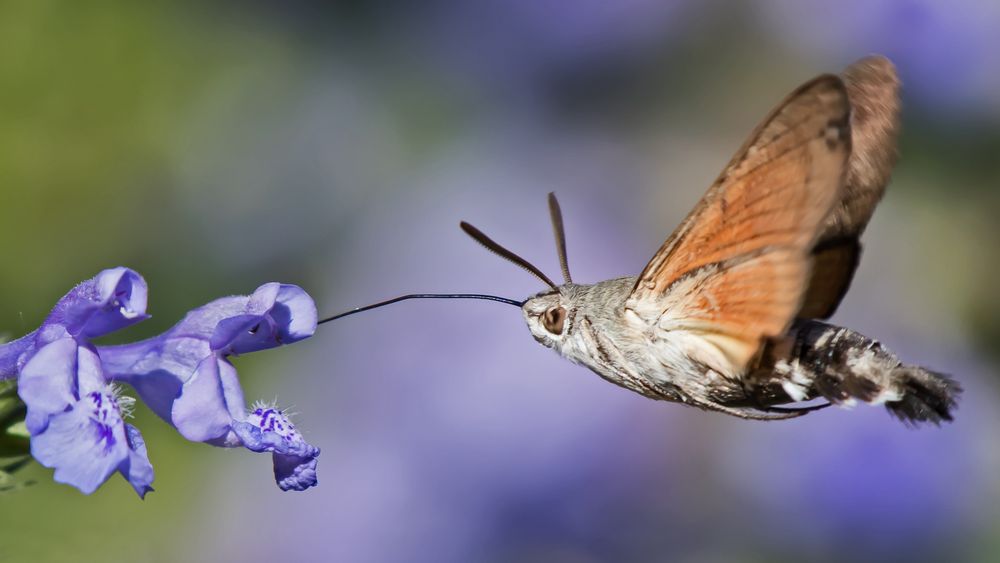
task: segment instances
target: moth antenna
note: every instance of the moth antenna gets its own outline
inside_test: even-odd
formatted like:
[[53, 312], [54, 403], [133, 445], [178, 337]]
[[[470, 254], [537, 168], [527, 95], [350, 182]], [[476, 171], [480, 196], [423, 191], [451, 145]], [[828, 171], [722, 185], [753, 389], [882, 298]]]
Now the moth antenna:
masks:
[[495, 301], [511, 305], [521, 308], [524, 302], [498, 296], [483, 294], [409, 294], [368, 305], [356, 308], [328, 317], [318, 321], [316, 325], [319, 325], [348, 316], [399, 302], [412, 299], [475, 299]]
[[571, 277], [568, 265], [566, 246], [566, 241], [561, 210], [557, 199], [553, 191], [548, 194], [548, 202], [551, 220], [555, 237], [558, 256], [563, 277], [565, 283], [572, 283]]
[[547, 277], [536, 267], [523, 258], [519, 256], [495, 242], [469, 223], [462, 221], [460, 224], [461, 229], [472, 238], [490, 251], [524, 269], [531, 273], [553, 289], [558, 291], [558, 286]]

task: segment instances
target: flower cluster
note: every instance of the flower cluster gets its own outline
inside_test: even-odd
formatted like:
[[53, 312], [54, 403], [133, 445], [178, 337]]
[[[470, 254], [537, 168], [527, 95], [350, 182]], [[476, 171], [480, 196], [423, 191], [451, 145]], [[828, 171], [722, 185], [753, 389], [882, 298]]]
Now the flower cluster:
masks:
[[183, 320], [159, 337], [121, 346], [95, 346], [90, 340], [146, 319], [147, 285], [140, 275], [126, 267], [106, 270], [74, 288], [58, 302], [39, 329], [17, 340], [0, 345], [0, 379], [17, 378], [18, 393], [27, 408], [25, 421], [33, 457], [46, 467], [55, 468], [54, 480], [72, 485], [89, 495], [117, 471], [123, 475], [141, 497], [152, 488], [153, 472], [140, 431], [125, 421], [135, 400], [120, 394], [118, 383], [130, 385], [146, 405], [187, 439], [224, 447], [245, 447], [253, 452], [272, 452], [276, 482], [282, 490], [303, 490], [317, 484], [316, 467], [319, 449], [306, 443], [283, 411], [256, 403], [248, 412], [231, 356], [289, 344], [313, 335], [318, 319], [314, 302], [305, 291], [294, 285], [267, 283], [250, 295], [221, 298], [188, 313]]

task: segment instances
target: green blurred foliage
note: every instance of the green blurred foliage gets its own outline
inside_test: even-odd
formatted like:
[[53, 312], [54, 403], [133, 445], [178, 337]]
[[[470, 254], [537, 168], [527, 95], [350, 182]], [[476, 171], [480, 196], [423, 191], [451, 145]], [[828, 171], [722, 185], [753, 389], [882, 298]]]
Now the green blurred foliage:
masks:
[[973, 345], [996, 365], [1000, 365], [1000, 293], [996, 289], [996, 280], [1000, 278], [1000, 262], [997, 258], [997, 243], [1000, 239], [1000, 223], [997, 219], [1000, 208], [1000, 167], [996, 160], [1000, 150], [1000, 128], [989, 122], [911, 120], [901, 142], [905, 176], [896, 184], [911, 188], [907, 195], [919, 208], [920, 215], [912, 219], [921, 227], [921, 237], [913, 244], [935, 259], [927, 261], [927, 269], [918, 275], [919, 285], [941, 308], [957, 312], [967, 327]]
[[[0, 266], [0, 330], [10, 339], [37, 326], [60, 295], [103, 268], [126, 264], [140, 270], [155, 289], [150, 305], [155, 318], [121, 338], [135, 339], [172, 325], [186, 309], [232, 291], [234, 273], [224, 271], [224, 263], [202, 253], [201, 246], [184, 227], [173, 200], [170, 172], [164, 164], [185, 133], [192, 103], [202, 98], [222, 71], [281, 65], [286, 48], [261, 42], [280, 40], [278, 35], [250, 36], [230, 19], [213, 19], [211, 13], [169, 2], [41, 2], [0, 1], [0, 187], [0, 240], [6, 241]], [[168, 495], [153, 493], [142, 503], [125, 481], [115, 476], [94, 495], [86, 496], [69, 487], [52, 483], [52, 472], [33, 464], [10, 475], [17, 467], [6, 461], [0, 468], [0, 489], [11, 489], [0, 500], [0, 561], [120, 561], [159, 560], [191, 522], [185, 515], [201, 492], [192, 486], [212, 456], [227, 453], [185, 441], [142, 406], [134, 421], [151, 445], [157, 487], [172, 491]], [[25, 446], [24, 438], [4, 433], [0, 455]], [[16, 487], [34, 481], [46, 484], [26, 489]]]
[[173, 292], [158, 292], [151, 306], [155, 319], [132, 334], [150, 334], [176, 321], [155, 313], [190, 306], [218, 295], [224, 283], [212, 257], [201, 253], [197, 237], [186, 229], [176, 208], [168, 160], [172, 152], [189, 140], [191, 103], [199, 100], [227, 73], [280, 66], [286, 61], [280, 35], [250, 35], [233, 18], [214, 17], [210, 11], [166, 2], [138, 3], [107, 1], [86, 4], [54, 1], [2, 2], [0, 10], [0, 116], [0, 183], [4, 195], [0, 237], [8, 242], [0, 269], [0, 293], [9, 296], [36, 296], [40, 299], [4, 299], [0, 306], [4, 329], [14, 333], [37, 325], [53, 301], [67, 291], [68, 280], [86, 279], [102, 268], [125, 263], [142, 271], [152, 285], [175, 288]]
[[17, 388], [13, 381], [0, 382], [0, 459], [23, 456], [29, 453], [29, 437], [24, 422], [26, 410], [23, 404], [17, 396]]

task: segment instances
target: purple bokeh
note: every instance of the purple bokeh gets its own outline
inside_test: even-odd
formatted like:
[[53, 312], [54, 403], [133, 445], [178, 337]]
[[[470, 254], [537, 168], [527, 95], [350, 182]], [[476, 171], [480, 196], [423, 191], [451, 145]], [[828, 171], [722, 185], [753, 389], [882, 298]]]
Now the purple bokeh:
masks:
[[1000, 3], [977, 0], [963, 0], [945, 3], [928, 0], [850, 0], [834, 5], [819, 1], [775, 0], [761, 4], [760, 18], [771, 30], [797, 48], [842, 59], [845, 63], [867, 53], [881, 53], [891, 58], [898, 68], [905, 87], [904, 95], [926, 106], [950, 113], [991, 116], [1000, 120], [1000, 75], [996, 71], [1000, 64]]
[[[327, 325], [301, 356], [283, 366], [308, 380], [309, 394], [295, 402], [310, 418], [314, 438], [331, 461], [323, 484], [305, 501], [273, 496], [253, 499], [254, 508], [280, 512], [306, 539], [293, 545], [253, 543], [216, 546], [213, 557], [283, 556], [304, 559], [467, 561], [485, 553], [510, 561], [528, 557], [580, 559], [642, 557], [652, 553], [729, 558], [744, 551], [796, 553], [826, 544], [830, 553], [915, 554], [955, 539], [974, 525], [984, 500], [953, 493], [956, 478], [975, 488], [989, 481], [988, 462], [977, 468], [985, 444], [967, 429], [977, 424], [997, 425], [986, 406], [974, 400], [961, 405], [958, 423], [940, 429], [908, 430], [879, 409], [830, 410], [785, 423], [751, 423], [643, 398], [613, 386], [533, 343], [518, 313], [505, 305], [471, 301], [406, 302]], [[388, 205], [371, 211], [349, 242], [343, 261], [352, 267], [329, 274], [340, 282], [320, 300], [336, 310], [413, 291], [483, 291], [520, 299], [541, 288], [532, 277], [478, 247], [457, 229], [458, 220], [467, 219], [553, 276], [558, 270], [543, 196], [552, 189], [560, 196], [566, 220], [570, 263], [575, 279], [584, 282], [637, 272], [670, 229], [637, 223], [642, 168], [610, 138], [554, 135], [522, 123], [509, 123], [487, 138], [456, 145]], [[240, 512], [246, 482], [219, 483], [227, 513]], [[974, 389], [978, 368], [962, 366], [961, 380]], [[698, 188], [684, 188], [668, 197], [685, 202]]]
[[[934, 356], [920, 353], [937, 335], [925, 325], [899, 339], [892, 331], [905, 320], [870, 321], [851, 301], [886, 290], [889, 311], [900, 308], [896, 271], [880, 287], [859, 280], [837, 321], [881, 339], [907, 360], [954, 372], [967, 389], [955, 425], [909, 431], [880, 409], [828, 410], [788, 423], [752, 423], [637, 397], [536, 345], [512, 307], [476, 301], [411, 301], [325, 325], [316, 337], [270, 363], [267, 371], [288, 374], [284, 382], [260, 377], [255, 392], [266, 397], [282, 388], [282, 401], [305, 413], [299, 420], [325, 454], [324, 485], [296, 497], [255, 492], [253, 474], [233, 459], [204, 508], [204, 520], [222, 523], [189, 554], [198, 558], [397, 561], [660, 559], [741, 560], [783, 555], [791, 560], [906, 557], [925, 561], [981, 536], [989, 526], [980, 517], [996, 499], [994, 448], [978, 429], [998, 427], [986, 399], [970, 399], [986, 385], [983, 367], [954, 363], [955, 340], [943, 340]], [[282, 236], [263, 239], [260, 251], [240, 256], [239, 261], [278, 261], [288, 246], [313, 245], [322, 315], [406, 293], [468, 291], [523, 298], [542, 288], [531, 276], [479, 248], [456, 228], [465, 219], [555, 277], [559, 272], [544, 199], [549, 190], [559, 194], [566, 220], [571, 270], [584, 283], [637, 272], [700, 195], [741, 139], [708, 103], [746, 104], [765, 109], [778, 100], [719, 93], [684, 98], [685, 107], [630, 130], [559, 121], [529, 95], [562, 74], [655, 59], [697, 27], [683, 10], [713, 11], [679, 2], [630, 4], [619, 12], [589, 3], [561, 19], [554, 3], [434, 5], [395, 23], [406, 49], [405, 73], [364, 66], [336, 52], [271, 113], [253, 113], [248, 128], [273, 131], [216, 162], [190, 155], [187, 179], [199, 187], [186, 202], [200, 214], [203, 229], [225, 231], [210, 242], [220, 252], [247, 245], [241, 226], [294, 206]], [[910, 94], [942, 108], [984, 68], [982, 59], [962, 59], [971, 69], [948, 69], [960, 83], [940, 101], [932, 98], [938, 53], [922, 55], [908, 28], [944, 37], [953, 31], [950, 21], [923, 23], [902, 4], [878, 3], [867, 20], [857, 2], [826, 18], [824, 10], [770, 4], [756, 14], [795, 56], [822, 54], [812, 72], [834, 71], [871, 50], [896, 54]], [[209, 212], [202, 189], [233, 172], [253, 198], [275, 203], [217, 216], [231, 192], [214, 188]], [[245, 536], [256, 513], [279, 514], [296, 538], [285, 541]], [[431, 99], [423, 130], [396, 114], [400, 98], [420, 110]], [[787, 59], [760, 67], [793, 85]], [[866, 254], [861, 270], [887, 272], [886, 263]]]

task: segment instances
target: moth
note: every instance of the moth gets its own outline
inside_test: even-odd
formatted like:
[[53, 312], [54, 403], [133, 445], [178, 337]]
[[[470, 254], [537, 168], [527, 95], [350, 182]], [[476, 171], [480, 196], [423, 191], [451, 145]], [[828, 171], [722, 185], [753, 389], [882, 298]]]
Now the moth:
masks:
[[[549, 193], [549, 206], [564, 283], [558, 286], [531, 264], [463, 221], [461, 229], [487, 248], [534, 274], [549, 287], [519, 304], [533, 339], [611, 382], [652, 399], [676, 402], [745, 419], [768, 420], [795, 418], [830, 405], [881, 404], [906, 424], [950, 422], [961, 387], [948, 376], [902, 362], [882, 344], [853, 330], [825, 323], [846, 294], [861, 255], [859, 240], [887, 186], [897, 153], [900, 81], [890, 60], [876, 55], [854, 62], [841, 75], [823, 74], [798, 87], [762, 120], [698, 203], [638, 275], [588, 284], [573, 283], [568, 269], [562, 216], [556, 197]], [[786, 406], [820, 398], [821, 404]]]

